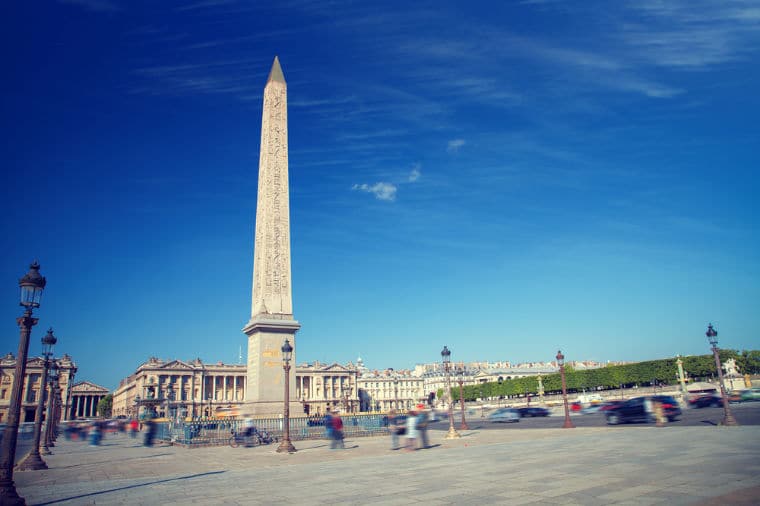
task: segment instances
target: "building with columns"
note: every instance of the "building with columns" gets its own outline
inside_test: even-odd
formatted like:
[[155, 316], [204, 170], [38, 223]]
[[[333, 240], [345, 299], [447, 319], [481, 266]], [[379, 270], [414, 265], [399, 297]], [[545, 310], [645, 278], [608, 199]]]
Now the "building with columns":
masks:
[[[152, 356], [148, 361], [140, 365], [134, 374], [122, 380], [114, 393], [113, 402], [113, 416], [137, 416], [137, 406], [154, 406], [159, 416], [165, 416], [167, 402], [171, 396], [171, 406], [181, 409], [186, 417], [203, 417], [234, 413], [255, 414], [250, 412], [246, 403], [247, 383], [247, 366], [243, 364], [207, 364], [198, 359], [186, 362], [181, 360], [165, 361]], [[327, 365], [315, 362], [297, 366], [294, 387], [298, 409], [292, 411], [292, 415], [325, 413], [327, 408], [340, 408], [346, 412], [359, 411], [357, 369], [352, 364], [342, 365], [335, 363]], [[140, 403], [135, 402], [139, 395]]]
[[98, 410], [98, 402], [110, 393], [107, 388], [100, 386], [88, 381], [81, 381], [73, 385], [71, 389], [70, 402], [67, 419], [72, 420], [87, 418], [95, 418], [101, 416]]
[[411, 372], [406, 370], [398, 371], [391, 369], [380, 371], [365, 371], [358, 379], [361, 401], [361, 411], [386, 411], [390, 409], [407, 410], [412, 409], [416, 404], [427, 401], [427, 394], [423, 378], [413, 376]]
[[[137, 397], [144, 403], [156, 403], [156, 401], [168, 399], [170, 389], [173, 403], [179, 406], [190, 417], [212, 416], [221, 408], [238, 407], [245, 400], [246, 388], [246, 364], [206, 364], [198, 358], [187, 362], [180, 360], [165, 361], [154, 357], [137, 367], [136, 373], [122, 380], [114, 393], [113, 402], [113, 416], [135, 416], [137, 412]], [[165, 406], [161, 403], [157, 403], [157, 411], [159, 415], [165, 415]]]
[[[22, 402], [20, 416], [20, 423], [34, 422], [35, 413], [40, 393], [43, 368], [43, 359], [39, 357], [32, 357], [27, 360], [24, 380], [22, 386]], [[0, 423], [4, 423], [7, 419], [7, 415], [10, 405], [10, 399], [13, 381], [15, 374], [16, 359], [11, 352], [0, 359]], [[68, 355], [64, 354], [61, 358], [55, 359], [58, 363], [60, 372], [58, 382], [63, 403], [62, 416], [64, 420], [68, 419], [68, 414], [70, 410], [73, 380], [77, 370], [77, 366]], [[47, 390], [45, 394], [47, 399]]]

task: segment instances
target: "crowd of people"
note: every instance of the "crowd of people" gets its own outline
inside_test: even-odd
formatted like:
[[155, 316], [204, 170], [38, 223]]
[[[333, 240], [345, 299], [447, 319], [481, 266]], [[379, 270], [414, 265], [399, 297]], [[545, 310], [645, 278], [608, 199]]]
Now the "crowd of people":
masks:
[[131, 438], [137, 438], [138, 433], [142, 432], [144, 437], [143, 442], [144, 446], [152, 446], [154, 442], [157, 427], [155, 423], [150, 420], [139, 421], [134, 418], [130, 420], [117, 419], [119, 420], [98, 420], [71, 422], [67, 423], [63, 429], [63, 433], [66, 440], [75, 440], [86, 441], [92, 446], [99, 446], [107, 433], [129, 433]]
[[[408, 451], [413, 451], [417, 449], [425, 449], [430, 447], [428, 436], [428, 425], [431, 421], [428, 411], [418, 406], [417, 408], [409, 411], [405, 416], [393, 410], [390, 411], [388, 416], [389, 422], [389, 429], [391, 436], [391, 450], [397, 450], [403, 447]], [[402, 435], [405, 440], [405, 444], [401, 445]]]

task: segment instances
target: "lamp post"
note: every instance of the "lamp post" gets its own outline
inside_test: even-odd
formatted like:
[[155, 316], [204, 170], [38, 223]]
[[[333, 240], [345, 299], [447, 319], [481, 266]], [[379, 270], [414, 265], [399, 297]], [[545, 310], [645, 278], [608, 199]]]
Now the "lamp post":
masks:
[[542, 376], [539, 372], [538, 377], [538, 393], [539, 397], [540, 405], [543, 406], [545, 405], [544, 400], [544, 392]]
[[58, 380], [58, 367], [57, 363], [54, 359], [51, 364], [48, 378], [49, 390], [47, 413], [45, 420], [45, 432], [42, 445], [40, 452], [43, 455], [47, 455], [51, 454], [49, 447], [53, 446], [52, 437], [54, 421], [54, 407], [57, 401], [56, 394], [56, 388]]
[[445, 374], [445, 383], [446, 393], [448, 397], [449, 430], [445, 438], [448, 439], [455, 439], [460, 437], [460, 436], [454, 427], [453, 416], [453, 398], [451, 390], [450, 373], [450, 357], [451, 353], [445, 345], [441, 353]]
[[171, 382], [169, 382], [166, 388], [165, 394], [166, 396], [166, 410], [165, 417], [171, 421], [171, 416], [170, 412], [171, 406], [171, 399], [173, 395], [173, 388]]
[[31, 328], [37, 323], [38, 319], [32, 317], [33, 309], [40, 306], [40, 300], [47, 280], [39, 274], [40, 265], [36, 261], [30, 265], [30, 271], [19, 280], [20, 294], [20, 305], [25, 308], [23, 315], [16, 320], [20, 330], [19, 345], [11, 393], [7, 422], [3, 435], [0, 451], [0, 504], [7, 505], [25, 505], [24, 499], [17, 494], [13, 480], [13, 470], [15, 463], [15, 457], [22, 397], [22, 385], [24, 381]]
[[135, 404], [135, 418], [139, 420], [140, 418], [140, 410], [141, 396], [137, 393], [134, 400]]
[[42, 339], [43, 372], [40, 381], [39, 396], [35, 413], [35, 417], [32, 447], [29, 453], [18, 465], [18, 470], [34, 470], [47, 469], [47, 465], [41, 457], [39, 449], [40, 444], [42, 421], [45, 403], [45, 396], [47, 389], [47, 373], [54, 345], [56, 344], [57, 340], [53, 334], [52, 328], [50, 328]]
[[[54, 401], [53, 408], [53, 414], [51, 418], [51, 423], [50, 438], [48, 446], [53, 447], [57, 437], [58, 427], [58, 422], [61, 417], [61, 410], [62, 406], [61, 391], [59, 384], [60, 372], [60, 367], [55, 367], [56, 379], [52, 381]], [[54, 366], [59, 365], [55, 361]]]
[[290, 439], [289, 414], [289, 384], [290, 362], [293, 349], [287, 338], [286, 338], [281, 348], [283, 360], [283, 367], [285, 376], [284, 387], [284, 399], [283, 438], [279, 446], [276, 451], [279, 453], [294, 453], [296, 450]]
[[564, 408], [565, 417], [564, 421], [563, 428], [575, 428], [570, 419], [568, 403], [567, 396], [567, 391], [565, 374], [564, 365], [564, 356], [561, 352], [561, 350], [559, 350], [556, 356], [557, 363], [560, 369], [562, 388]]
[[466, 422], [465, 415], [465, 406], [463, 388], [465, 370], [462, 367], [458, 372], [458, 378], [460, 397], [461, 419], [460, 430], [468, 430], [469, 428]]
[[719, 351], [717, 345], [717, 332], [710, 322], [706, 335], [711, 345], [719, 378], [719, 382], [724, 410], [724, 418], [721, 424], [728, 426], [737, 426], [739, 425], [731, 411], [725, 389], [723, 375], [719, 355]]
[[396, 376], [393, 381], [394, 383], [394, 402], [393, 409], [399, 410], [398, 386], [398, 379]]
[[685, 401], [687, 395], [687, 391], [683, 366], [683, 361], [679, 354], [676, 361], [679, 381], [682, 391], [682, 395]]

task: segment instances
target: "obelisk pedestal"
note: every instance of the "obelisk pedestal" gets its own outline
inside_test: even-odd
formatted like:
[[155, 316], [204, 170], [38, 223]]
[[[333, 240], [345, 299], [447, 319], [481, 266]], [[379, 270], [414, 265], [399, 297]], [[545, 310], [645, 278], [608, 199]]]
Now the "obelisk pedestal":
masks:
[[[255, 234], [251, 321], [242, 329], [248, 337], [247, 381], [246, 390], [246, 411], [253, 414], [276, 415], [284, 412], [284, 373], [281, 348], [287, 337], [293, 348], [291, 363], [295, 365], [296, 333], [301, 326], [293, 317], [291, 285], [287, 121], [287, 86], [277, 57], [275, 57], [264, 91]], [[295, 367], [291, 367], [289, 383], [291, 409], [295, 414], [300, 403], [295, 402]]]

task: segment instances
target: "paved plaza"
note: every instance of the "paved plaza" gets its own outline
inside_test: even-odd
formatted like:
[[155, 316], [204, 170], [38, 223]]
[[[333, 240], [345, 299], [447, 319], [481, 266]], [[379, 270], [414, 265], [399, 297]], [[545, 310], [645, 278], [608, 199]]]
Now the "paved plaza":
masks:
[[50, 469], [14, 473], [18, 491], [31, 504], [119, 504], [142, 505], [189, 504], [421, 504], [429, 505], [546, 504], [604, 505], [609, 504], [758, 504], [760, 498], [760, 427], [671, 427], [637, 426], [564, 429], [522, 429], [511, 426], [502, 430], [465, 431], [460, 440], [444, 440], [445, 431], [431, 431], [431, 449], [410, 452], [389, 450], [390, 438], [381, 437], [346, 440], [346, 450], [330, 450], [327, 440], [299, 441], [297, 454], [276, 454], [274, 445], [252, 448], [213, 447], [196, 449], [168, 446], [142, 447], [139, 440], [121, 434], [108, 436], [100, 447], [92, 447], [80, 441], [59, 440], [53, 455], [45, 457]]

